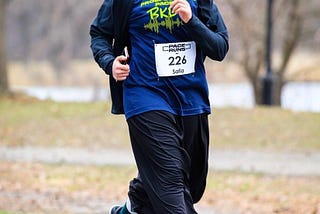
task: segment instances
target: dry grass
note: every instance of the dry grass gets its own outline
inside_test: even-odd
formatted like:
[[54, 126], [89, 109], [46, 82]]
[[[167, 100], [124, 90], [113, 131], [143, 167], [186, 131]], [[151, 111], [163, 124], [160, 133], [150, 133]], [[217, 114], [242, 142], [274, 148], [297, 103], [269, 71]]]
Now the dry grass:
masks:
[[[124, 117], [111, 115], [109, 104], [103, 103], [59, 103], [48, 101], [22, 100], [0, 99], [0, 145], [15, 146], [29, 145], [38, 146], [59, 146], [78, 147], [101, 148], [111, 147], [122, 148], [130, 148], [127, 126]], [[234, 108], [220, 109], [213, 109], [213, 113], [210, 117], [210, 124], [211, 142], [212, 148], [227, 148], [234, 149], [243, 148], [283, 151], [303, 151], [320, 150], [320, 113], [312, 113], [294, 112], [277, 108], [269, 108], [257, 107], [253, 109], [238, 109]]]
[[1, 145], [14, 146], [30, 145], [37, 146], [60, 146], [102, 148], [107, 146], [116, 147], [122, 147], [129, 146], [128, 141], [128, 135], [126, 131], [126, 124], [123, 117], [108, 116], [109, 109], [109, 105], [102, 103], [56, 103], [49, 101], [14, 101], [3, 98], [0, 102], [0, 114], [2, 115], [0, 119], [0, 133]]
[[17, 62], [13, 62], [9, 63], [9, 79], [12, 86], [42, 86], [71, 85], [86, 86], [91, 85], [98, 84], [107, 86], [108, 80], [105, 74], [92, 59], [86, 60], [72, 60], [69, 64], [64, 66], [63, 71], [59, 77], [57, 74], [58, 72], [54, 69], [50, 63], [46, 61], [32, 61], [27, 63]]
[[[62, 74], [59, 80], [57, 73], [49, 62], [45, 61], [34, 61], [26, 63], [18, 62], [13, 62], [9, 63], [9, 75], [10, 83], [12, 86], [45, 85], [87, 85], [85, 86], [98, 84], [107, 86], [108, 82], [108, 79], [102, 70], [98, 66], [93, 59], [79, 60], [73, 59], [69, 64], [64, 66]], [[320, 64], [319, 55], [314, 53], [306, 53], [300, 51], [293, 56], [288, 67], [286, 76], [289, 81], [320, 81]], [[247, 80], [241, 69], [242, 69], [240, 65], [228, 58], [222, 63], [210, 60], [206, 60], [206, 65], [209, 82], [241, 82]], [[274, 68], [277, 69], [278, 59], [279, 57], [275, 54], [274, 60], [275, 62]]]
[[320, 113], [314, 113], [294, 112], [277, 108], [257, 107], [253, 109], [236, 109], [232, 108], [224, 109], [214, 109], [211, 118], [211, 134], [214, 147], [223, 148], [244, 148], [270, 150], [278, 151], [281, 150], [302, 152], [303, 151], [320, 150]]
[[[47, 198], [39, 198], [29, 203], [2, 197], [0, 196], [0, 209], [12, 211], [20, 210], [29, 211], [23, 213], [29, 213], [33, 211], [41, 211], [43, 213], [50, 208], [40, 205], [49, 203], [54, 204], [63, 197], [66, 201], [60, 203], [68, 203], [68, 199], [90, 202], [90, 199], [101, 198], [106, 201], [124, 201], [126, 197], [129, 180], [133, 178], [136, 174], [135, 168], [131, 167], [119, 167], [107, 166], [101, 167], [65, 165], [52, 165], [17, 163], [2, 163], [0, 165], [0, 191], [20, 195], [33, 193], [40, 196], [44, 194], [48, 196]], [[304, 213], [308, 214], [317, 213], [320, 203], [320, 180], [316, 178], [290, 177], [281, 177], [267, 176], [252, 174], [245, 174], [234, 172], [215, 172], [211, 171], [209, 175], [207, 188], [204, 196], [200, 203], [201, 206], [208, 207], [213, 207], [218, 210], [229, 211], [240, 213], [254, 213], [259, 214], [280, 213], [285, 214]]]
[[209, 183], [205, 198], [207, 203], [211, 203], [217, 207], [221, 207], [230, 211], [241, 210], [241, 213], [294, 213], [311, 213], [319, 211], [318, 208], [320, 201], [320, 192], [318, 187], [319, 178], [287, 177], [275, 177], [251, 174], [229, 173], [219, 172], [221, 173], [212, 173], [209, 177]]
[[294, 55], [290, 61], [288, 68], [288, 72], [286, 74], [287, 79], [290, 81], [320, 81], [320, 59], [318, 54], [316, 54], [308, 52], [299, 52]]

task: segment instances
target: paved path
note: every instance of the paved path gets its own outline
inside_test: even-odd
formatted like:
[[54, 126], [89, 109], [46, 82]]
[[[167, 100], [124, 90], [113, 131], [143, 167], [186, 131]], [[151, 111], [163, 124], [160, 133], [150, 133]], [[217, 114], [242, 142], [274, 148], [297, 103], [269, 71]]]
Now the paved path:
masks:
[[[285, 153], [263, 152], [244, 150], [216, 150], [210, 154], [210, 168], [217, 170], [235, 170], [247, 172], [254, 172], [267, 174], [301, 176], [320, 176], [320, 153]], [[11, 161], [32, 162], [55, 163], [64, 163], [86, 165], [134, 165], [134, 159], [130, 150], [97, 150], [78, 148], [51, 148], [29, 147], [0, 147], [0, 160]]]

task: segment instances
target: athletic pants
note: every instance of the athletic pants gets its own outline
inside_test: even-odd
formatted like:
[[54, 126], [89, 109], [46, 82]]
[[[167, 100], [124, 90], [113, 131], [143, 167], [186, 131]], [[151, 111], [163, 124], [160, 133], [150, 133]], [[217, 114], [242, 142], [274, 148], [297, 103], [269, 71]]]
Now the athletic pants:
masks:
[[138, 170], [138, 176], [130, 182], [129, 191], [129, 196], [132, 211], [139, 214], [188, 214], [195, 213], [194, 204], [199, 201], [203, 194], [205, 189], [208, 169], [208, 148], [209, 144], [208, 115], [204, 114], [189, 116], [177, 116], [165, 111], [151, 111], [127, 119], [132, 147]]

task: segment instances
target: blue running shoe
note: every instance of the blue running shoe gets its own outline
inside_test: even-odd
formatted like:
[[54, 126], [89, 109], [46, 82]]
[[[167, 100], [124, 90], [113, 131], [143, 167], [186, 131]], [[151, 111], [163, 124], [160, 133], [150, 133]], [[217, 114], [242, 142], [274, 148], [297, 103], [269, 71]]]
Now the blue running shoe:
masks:
[[121, 206], [119, 205], [115, 205], [111, 207], [109, 211], [109, 214], [130, 214], [126, 207], [126, 205]]

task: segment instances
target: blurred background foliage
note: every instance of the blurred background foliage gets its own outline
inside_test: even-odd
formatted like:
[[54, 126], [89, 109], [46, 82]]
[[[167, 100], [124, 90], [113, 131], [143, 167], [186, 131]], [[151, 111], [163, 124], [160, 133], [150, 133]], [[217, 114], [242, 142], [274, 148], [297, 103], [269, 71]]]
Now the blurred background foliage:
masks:
[[[46, 77], [41, 77], [46, 70], [51, 72], [54, 84], [93, 84], [94, 81], [107, 81], [99, 76], [89, 79], [84, 78], [87, 82], [80, 81], [66, 82], [66, 76], [79, 68], [69, 67], [76, 60], [87, 63], [83, 66], [85, 71], [78, 72], [72, 77], [76, 79], [85, 73], [91, 77], [95, 75], [91, 70], [98, 70], [92, 59], [90, 48], [89, 27], [102, 1], [68, 0], [63, 1], [35, 0], [0, 0], [3, 13], [1, 20], [6, 19], [2, 35], [3, 45], [2, 49], [7, 50], [6, 57], [9, 61], [23, 63], [9, 68], [9, 84], [25, 84], [32, 83], [20, 79], [21, 74], [33, 76], [37, 83], [49, 83], [48, 71]], [[313, 81], [320, 81], [320, 64], [319, 60], [320, 40], [320, 2], [316, 0], [309, 0], [307, 4], [301, 0], [276, 0], [274, 7], [273, 17], [274, 29], [274, 41], [273, 68], [276, 79], [276, 103], [280, 104], [281, 90], [285, 83], [292, 80]], [[265, 53], [266, 15], [267, 1], [243, 0], [232, 0], [228, 1], [216, 0], [230, 32], [230, 51], [223, 65], [207, 60], [208, 77], [210, 82], [219, 81], [225, 82], [232, 81], [249, 81], [253, 88], [255, 103], [261, 103], [261, 78], [265, 71]], [[4, 71], [0, 71], [2, 82], [5, 78]], [[40, 65], [44, 65], [39, 68], [33, 68]]]

